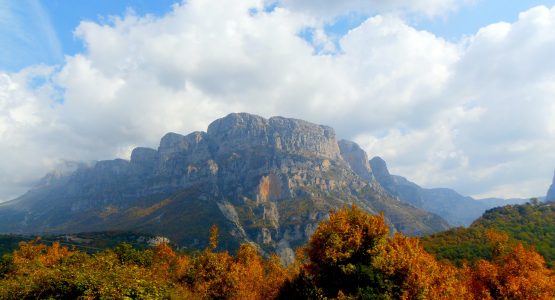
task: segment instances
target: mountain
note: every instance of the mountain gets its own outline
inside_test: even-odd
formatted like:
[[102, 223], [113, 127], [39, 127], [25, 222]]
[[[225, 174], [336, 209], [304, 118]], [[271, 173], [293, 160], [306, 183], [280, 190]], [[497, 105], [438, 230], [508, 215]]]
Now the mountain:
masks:
[[538, 199], [538, 201], [542, 202], [544, 201], [544, 197], [532, 197], [530, 198], [507, 198], [509, 199], [501, 198], [487, 198], [475, 199], [475, 200], [484, 204], [487, 208], [487, 209], [509, 205], [517, 205], [529, 203], [532, 198], [534, 198]]
[[474, 261], [481, 258], [490, 260], [491, 250], [487, 235], [488, 230], [493, 229], [507, 234], [513, 242], [519, 242], [534, 248], [545, 258], [547, 263], [551, 268], [555, 267], [555, 203], [542, 203], [532, 204], [528, 203], [523, 205], [511, 205], [488, 210], [468, 228], [456, 228], [422, 238], [423, 244], [427, 251], [434, 254], [440, 259], [448, 259], [460, 265], [463, 261]]
[[552, 183], [547, 193], [545, 200], [547, 202], [555, 202], [555, 175], [554, 175]]
[[130, 161], [119, 159], [98, 162], [93, 164], [78, 164], [46, 177], [40, 184], [19, 198], [0, 204], [0, 232], [13, 233], [69, 233], [93, 231], [127, 230], [165, 236], [183, 247], [197, 248], [206, 246], [210, 226], [215, 223], [220, 229], [220, 246], [232, 250], [243, 242], [255, 243], [262, 251], [279, 253], [283, 258], [292, 257], [292, 248], [305, 243], [320, 221], [326, 218], [331, 209], [354, 204], [371, 213], [383, 212], [392, 229], [413, 235], [423, 235], [447, 229], [449, 225], [440, 217], [397, 200], [390, 196], [375, 179], [366, 154], [354, 143], [346, 141], [337, 142], [332, 128], [294, 119], [275, 117], [268, 119], [244, 113], [234, 113], [210, 123], [207, 132], [194, 132], [184, 136], [176, 133], [168, 133], [161, 139], [158, 150], [140, 147], [133, 150]]
[[476, 200], [470, 197], [461, 195], [452, 189], [442, 188], [423, 188], [401, 176], [390, 174], [385, 161], [379, 157], [375, 157], [370, 160], [370, 164], [374, 176], [384, 189], [392, 195], [401, 201], [438, 215], [448, 221], [450, 225], [457, 226], [468, 226], [475, 220], [482, 215], [483, 212], [493, 207], [514, 204], [519, 204], [527, 201], [523, 199], [510, 199], [508, 200], [493, 198], [481, 200]]

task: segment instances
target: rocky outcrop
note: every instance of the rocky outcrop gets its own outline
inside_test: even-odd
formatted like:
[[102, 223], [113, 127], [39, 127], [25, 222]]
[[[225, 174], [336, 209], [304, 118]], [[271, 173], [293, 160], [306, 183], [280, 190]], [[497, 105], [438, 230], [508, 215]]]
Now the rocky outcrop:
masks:
[[346, 141], [337, 142], [332, 128], [300, 120], [275, 117], [268, 119], [244, 113], [229, 115], [210, 124], [206, 132], [196, 132], [186, 135], [169, 133], [162, 137], [158, 149], [138, 148], [133, 150], [130, 161], [119, 159], [99, 162], [93, 165], [79, 168], [62, 176], [58, 180], [47, 182], [15, 200], [0, 206], [0, 232], [73, 232], [115, 230], [130, 230], [165, 236], [184, 247], [205, 247], [210, 226], [215, 223], [221, 230], [221, 246], [233, 250], [242, 242], [256, 244], [263, 253], [280, 253], [285, 261], [290, 261], [294, 248], [305, 243], [321, 220], [325, 219], [331, 209], [354, 203], [372, 214], [383, 211], [393, 230], [415, 235], [430, 233], [448, 228], [446, 222], [437, 216], [398, 201], [376, 182], [366, 154], [357, 144]]
[[267, 148], [286, 153], [335, 159], [340, 158], [339, 148], [335, 139], [335, 133], [333, 129], [329, 127], [310, 123], [302, 120], [291, 119], [280, 117], [273, 117], [268, 120], [258, 116], [244, 113], [233, 113], [224, 118], [215, 121], [209, 125], [207, 133], [210, 138], [217, 144], [217, 154], [229, 153], [258, 147], [263, 148]]
[[385, 182], [386, 181], [391, 180], [389, 170], [388, 170], [386, 162], [380, 157], [377, 156], [372, 158], [369, 162], [370, 165], [374, 173], [375, 178], [379, 181], [381, 182]]
[[366, 180], [371, 181], [375, 180], [372, 169], [368, 160], [368, 157], [365, 151], [357, 144], [351, 141], [343, 140], [339, 140], [339, 145], [342, 158], [348, 163], [351, 168], [357, 175]]
[[547, 194], [545, 198], [545, 202], [555, 202], [555, 173], [553, 177], [552, 183], [549, 188]]

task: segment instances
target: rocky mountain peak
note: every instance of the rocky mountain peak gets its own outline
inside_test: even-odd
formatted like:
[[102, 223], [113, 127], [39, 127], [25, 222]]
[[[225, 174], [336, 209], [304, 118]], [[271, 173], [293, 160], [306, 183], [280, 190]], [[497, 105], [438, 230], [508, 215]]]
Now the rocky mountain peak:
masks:
[[247, 113], [231, 113], [224, 117], [216, 120], [211, 123], [208, 127], [207, 133], [212, 136], [218, 136], [233, 133], [246, 133], [253, 134], [265, 129], [268, 125], [268, 120], [260, 116], [255, 115]]
[[136, 163], [140, 164], [150, 162], [157, 160], [158, 156], [158, 152], [154, 149], [143, 147], [138, 147], [134, 149], [133, 150], [131, 154], [131, 163]]
[[265, 253], [277, 253], [284, 259], [291, 259], [294, 248], [305, 243], [310, 237], [319, 222], [325, 218], [330, 210], [347, 205], [354, 204], [371, 213], [383, 212], [393, 230], [411, 234], [425, 234], [448, 228], [447, 222], [437, 216], [399, 202], [386, 192], [372, 177], [372, 169], [363, 150], [353, 142], [343, 141], [338, 143], [333, 128], [300, 120], [281, 117], [265, 118], [245, 113], [234, 113], [211, 123], [206, 132], [194, 132], [187, 135], [168, 133], [161, 140], [157, 150], [141, 147], [134, 149], [130, 161], [118, 159], [98, 162], [93, 166], [81, 168], [50, 185], [41, 186], [0, 207], [0, 232], [67, 232], [117, 230], [131, 230], [165, 236], [185, 247], [201, 248], [211, 225], [216, 224], [221, 230], [222, 243], [230, 250], [235, 249], [243, 242], [255, 243]]
[[35, 187], [39, 187], [51, 184], [76, 172], [78, 169], [90, 167], [94, 163], [88, 163], [68, 161], [63, 161], [54, 167], [55, 168], [44, 176], [37, 184]]
[[555, 202], [555, 173], [554, 175], [551, 186], [550, 187], [546, 196], [545, 202]]
[[158, 154], [163, 162], [176, 155], [189, 155], [200, 152], [202, 157], [205, 157], [209, 148], [209, 142], [207, 138], [207, 134], [205, 132], [197, 131], [198, 132], [193, 132], [185, 136], [177, 133], [168, 133], [162, 138], [158, 150]]
[[232, 113], [223, 118], [213, 121], [208, 127], [207, 133], [211, 140], [215, 142], [218, 146], [218, 153], [223, 153], [236, 152], [247, 148], [265, 146], [269, 146], [268, 121], [262, 117], [244, 113]]
[[233, 113], [223, 118], [216, 120], [209, 125], [207, 133], [210, 138], [218, 147], [218, 153], [220, 154], [240, 151], [247, 148], [259, 147], [268, 148], [272, 148], [277, 151], [294, 154], [331, 158], [335, 159], [340, 157], [339, 149], [335, 137], [335, 133], [333, 129], [329, 127], [315, 124], [301, 120], [279, 117], [273, 117], [269, 119], [246, 113]]
[[367, 154], [359, 145], [354, 142], [346, 140], [340, 140], [338, 143], [342, 157], [350, 166], [353, 171], [358, 175], [367, 180], [373, 180], [372, 168], [369, 163]]
[[276, 148], [286, 152], [294, 153], [311, 156], [315, 156], [336, 159], [341, 157], [334, 130], [331, 127], [315, 124], [301, 120], [279, 117], [271, 117], [269, 121], [274, 144]]
[[377, 178], [385, 178], [390, 176], [389, 170], [388, 170], [386, 162], [380, 157], [376, 156], [371, 159], [369, 163], [373, 171], [374, 176]]
[[186, 136], [171, 132], [163, 136], [160, 142], [160, 145], [158, 149], [159, 153], [177, 152], [182, 151], [187, 151], [191, 145], [196, 145], [206, 137], [206, 133], [202, 132], [195, 132], [191, 133]]

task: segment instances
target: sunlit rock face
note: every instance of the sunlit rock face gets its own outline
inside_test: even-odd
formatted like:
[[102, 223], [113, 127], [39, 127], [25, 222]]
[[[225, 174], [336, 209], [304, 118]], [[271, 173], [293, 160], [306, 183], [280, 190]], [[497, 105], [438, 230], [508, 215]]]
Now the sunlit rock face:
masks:
[[242, 242], [256, 243], [262, 253], [279, 253], [285, 261], [291, 260], [294, 248], [306, 243], [320, 221], [326, 218], [331, 209], [354, 204], [371, 213], [383, 212], [393, 230], [415, 235], [430, 233], [448, 228], [447, 223], [439, 217], [398, 201], [376, 181], [366, 153], [355, 143], [347, 141], [337, 142], [333, 128], [299, 120], [280, 117], [265, 118], [245, 113], [234, 113], [213, 122], [206, 132], [194, 132], [187, 135], [168, 133], [162, 138], [158, 149], [138, 148], [133, 150], [130, 161], [118, 159], [77, 166], [70, 171], [51, 176], [39, 186], [20, 197], [0, 206], [0, 231], [28, 233], [47, 232], [73, 232], [115, 230], [131, 230], [165, 236], [182, 246], [200, 248], [206, 246], [210, 226], [214, 224], [220, 228], [221, 247], [233, 250]]

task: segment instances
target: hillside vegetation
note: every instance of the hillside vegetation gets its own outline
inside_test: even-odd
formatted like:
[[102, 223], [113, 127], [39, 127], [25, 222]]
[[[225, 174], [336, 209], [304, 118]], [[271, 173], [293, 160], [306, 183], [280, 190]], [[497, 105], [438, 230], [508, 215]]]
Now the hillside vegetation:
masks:
[[126, 231], [106, 231], [104, 232], [91, 232], [57, 235], [44, 235], [40, 236], [34, 235], [4, 234], [0, 234], [0, 256], [7, 253], [10, 253], [19, 248], [19, 243], [33, 241], [39, 239], [41, 244], [51, 245], [56, 242], [62, 245], [77, 249], [85, 252], [92, 253], [116, 247], [120, 244], [125, 243], [132, 245], [136, 248], [140, 249], [144, 249], [149, 246], [149, 242], [154, 240], [155, 236], [149, 234]]
[[529, 203], [522, 205], [512, 205], [491, 209], [485, 212], [483, 216], [477, 220], [468, 228], [456, 228], [426, 237], [422, 239], [425, 249], [440, 259], [446, 259], [460, 265], [465, 261], [473, 262], [479, 259], [491, 259], [491, 252], [488, 247], [487, 240], [488, 231], [493, 230], [505, 233], [509, 236], [509, 243], [513, 244], [520, 243], [528, 247], [533, 248], [545, 258], [547, 263], [552, 269], [555, 265], [555, 203]]
[[124, 243], [111, 250], [89, 254], [61, 246], [57, 243], [49, 246], [34, 241], [21, 243], [18, 249], [0, 259], [0, 299], [13, 299], [59, 298], [68, 299], [330, 299], [553, 299], [555, 295], [555, 276], [553, 270], [546, 268], [543, 257], [532, 249], [510, 244], [506, 235], [491, 231], [487, 243], [491, 260], [478, 260], [473, 264], [459, 268], [446, 261], [440, 261], [425, 251], [418, 239], [397, 234], [391, 237], [383, 215], [372, 216], [353, 206], [330, 212], [329, 219], [321, 223], [306, 246], [298, 251], [296, 261], [287, 268], [281, 265], [277, 256], [263, 258], [253, 245], [243, 244], [235, 255], [216, 251], [218, 242], [218, 229], [213, 225], [207, 248], [199, 252], [188, 254], [178, 253], [163, 242], [154, 248], [140, 250]]

